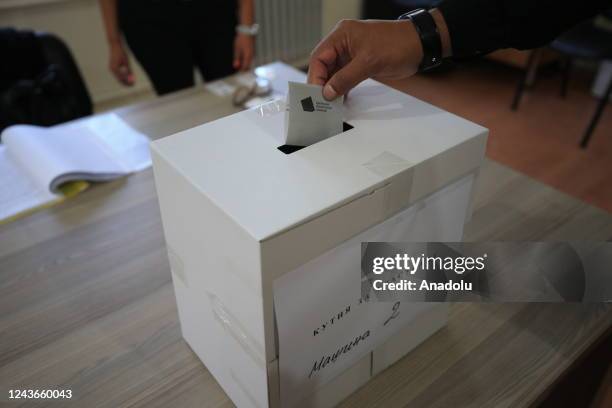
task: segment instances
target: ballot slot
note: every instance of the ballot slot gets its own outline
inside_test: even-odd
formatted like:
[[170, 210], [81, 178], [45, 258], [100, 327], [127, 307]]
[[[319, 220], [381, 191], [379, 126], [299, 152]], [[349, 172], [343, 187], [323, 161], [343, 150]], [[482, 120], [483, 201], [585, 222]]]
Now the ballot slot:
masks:
[[[290, 154], [300, 150], [306, 147], [307, 146], [302, 146], [286, 144], [277, 147], [278, 150], [285, 154]], [[355, 127], [346, 122], [343, 122], [343, 127], [342, 131], [343, 133], [354, 128]]]

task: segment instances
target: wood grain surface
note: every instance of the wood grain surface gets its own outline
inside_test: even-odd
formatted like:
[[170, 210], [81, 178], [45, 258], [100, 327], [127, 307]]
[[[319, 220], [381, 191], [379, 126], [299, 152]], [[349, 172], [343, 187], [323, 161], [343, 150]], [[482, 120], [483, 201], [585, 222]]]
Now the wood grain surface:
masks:
[[[231, 407], [232, 403], [181, 337], [151, 169], [119, 181], [102, 184], [58, 206], [0, 227], [0, 406], [150, 407]], [[453, 304], [449, 325], [343, 402], [344, 407], [372, 407], [527, 406], [535, 403], [568, 368], [611, 327], [612, 308], [599, 304], [466, 304]], [[472, 218], [466, 230], [465, 240], [607, 240], [612, 238], [612, 216], [491, 161], [484, 162]], [[200, 89], [183, 92], [117, 111], [130, 124], [155, 138], [164, 136], [236, 111], [227, 99], [216, 97]], [[8, 402], [7, 389], [52, 388], [72, 389], [73, 400]]]

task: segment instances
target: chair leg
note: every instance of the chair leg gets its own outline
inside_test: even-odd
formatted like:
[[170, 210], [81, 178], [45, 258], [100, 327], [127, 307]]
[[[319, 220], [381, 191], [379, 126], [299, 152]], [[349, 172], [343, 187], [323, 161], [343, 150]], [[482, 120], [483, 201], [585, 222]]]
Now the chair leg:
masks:
[[565, 98], [567, 94], [567, 90], [571, 72], [572, 66], [573, 61], [572, 61], [571, 57], [567, 57], [563, 62], [562, 71], [562, 79], [560, 93], [561, 98]]
[[518, 109], [522, 96], [526, 87], [534, 82], [537, 69], [538, 62], [539, 56], [539, 50], [533, 50], [529, 56], [528, 61], [524, 74], [519, 81], [517, 85], [511, 106], [511, 110], [516, 111]]
[[593, 132], [596, 127], [599, 120], [608, 102], [610, 95], [612, 91], [612, 80], [611, 78], [604, 94], [598, 103], [596, 110], [586, 130], [580, 143], [580, 147], [584, 149], [587, 147]]

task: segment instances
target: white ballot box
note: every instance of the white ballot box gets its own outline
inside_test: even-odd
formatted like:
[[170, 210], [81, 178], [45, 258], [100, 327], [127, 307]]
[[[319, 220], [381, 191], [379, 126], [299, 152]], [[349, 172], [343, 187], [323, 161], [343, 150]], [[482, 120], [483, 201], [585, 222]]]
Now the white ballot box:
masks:
[[[446, 306], [432, 303], [380, 302], [361, 298], [361, 241], [461, 241], [475, 182], [484, 154], [488, 130], [374, 81], [366, 81], [353, 90], [344, 104], [344, 120], [353, 128], [297, 151], [283, 149], [285, 108], [282, 101], [273, 102], [152, 142], [155, 177], [183, 337], [238, 407], [333, 406], [446, 324]], [[260, 69], [282, 93], [288, 80], [305, 80], [304, 75], [278, 62]]]

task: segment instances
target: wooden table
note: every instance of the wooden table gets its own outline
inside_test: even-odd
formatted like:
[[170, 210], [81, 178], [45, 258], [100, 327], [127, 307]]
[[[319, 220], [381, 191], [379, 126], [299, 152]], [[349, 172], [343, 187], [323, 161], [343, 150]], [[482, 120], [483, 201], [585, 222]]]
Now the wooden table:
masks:
[[[151, 169], [119, 181], [102, 184], [58, 206], [0, 227], [0, 405], [6, 401], [8, 388], [66, 388], [74, 392], [73, 401], [30, 401], [28, 405], [63, 406], [224, 407], [233, 406], [222, 390], [181, 337]], [[529, 405], [537, 401], [574, 361], [611, 327], [612, 308], [601, 304], [454, 304], [449, 325], [342, 403], [346, 407], [375, 406], [379, 407], [412, 406], [421, 407], [504, 406], [513, 407]], [[466, 240], [606, 240], [612, 238], [612, 216], [489, 160], [484, 165], [471, 221], [467, 227]], [[229, 101], [199, 89], [187, 91], [117, 111], [130, 124], [156, 138], [235, 112]]]

